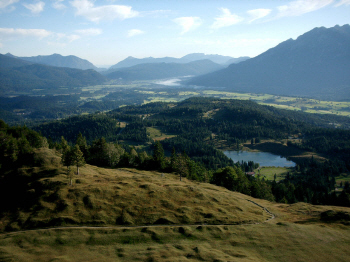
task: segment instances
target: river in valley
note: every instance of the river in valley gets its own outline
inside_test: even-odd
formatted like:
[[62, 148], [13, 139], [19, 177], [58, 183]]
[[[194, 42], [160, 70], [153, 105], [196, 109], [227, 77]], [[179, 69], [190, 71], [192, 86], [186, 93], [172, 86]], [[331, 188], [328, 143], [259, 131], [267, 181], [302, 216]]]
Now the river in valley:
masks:
[[256, 163], [260, 163], [258, 164], [262, 167], [267, 166], [273, 167], [271, 166], [280, 167], [294, 167], [295, 163], [286, 159], [286, 158], [280, 156], [265, 152], [260, 152], [238, 151], [224, 151], [224, 154], [235, 162], [239, 161], [239, 162], [243, 161], [247, 162], [249, 161], [253, 161]]

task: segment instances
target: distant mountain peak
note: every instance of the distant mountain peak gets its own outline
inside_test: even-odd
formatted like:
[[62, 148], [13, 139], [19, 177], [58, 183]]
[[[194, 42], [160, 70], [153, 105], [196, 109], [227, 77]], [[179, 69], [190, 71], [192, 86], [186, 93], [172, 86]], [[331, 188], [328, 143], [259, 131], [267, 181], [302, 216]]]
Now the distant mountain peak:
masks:
[[225, 56], [214, 54], [209, 55], [202, 53], [192, 53], [184, 56], [180, 58], [168, 57], [156, 58], [152, 57], [140, 58], [135, 58], [130, 56], [116, 64], [110, 67], [110, 70], [114, 70], [120, 68], [130, 67], [138, 64], [157, 63], [187, 63], [195, 61], [208, 59], [215, 63], [227, 66], [232, 59], [232, 63], [236, 63], [247, 59], [250, 57], [234, 58], [229, 56]]
[[8, 52], [8, 53], [5, 54], [6, 56], [16, 58], [16, 56], [15, 56]]
[[333, 100], [350, 99], [350, 26], [346, 25], [340, 26], [338, 25], [331, 28], [319, 27], [313, 29], [301, 35], [294, 40], [289, 39], [266, 51], [258, 56], [238, 64], [232, 64], [228, 68], [212, 73], [194, 78], [189, 80], [189, 84], [201, 86], [220, 87], [224, 87], [228, 90], [244, 92], [263, 93], [280, 95], [307, 96], [329, 100]]

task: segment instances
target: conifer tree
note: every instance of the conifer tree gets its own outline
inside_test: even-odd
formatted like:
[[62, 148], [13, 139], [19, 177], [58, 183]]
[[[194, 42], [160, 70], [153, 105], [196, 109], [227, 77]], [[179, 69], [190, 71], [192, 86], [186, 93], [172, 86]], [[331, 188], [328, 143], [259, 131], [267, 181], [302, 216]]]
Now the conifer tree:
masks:
[[85, 165], [85, 160], [83, 154], [80, 149], [78, 145], [75, 145], [73, 149], [71, 151], [72, 164], [76, 166], [77, 168], [77, 175], [79, 175], [79, 167], [81, 167]]
[[157, 141], [154, 146], [153, 156], [153, 160], [154, 160], [157, 167], [157, 168], [164, 169], [165, 167], [164, 148], [163, 150], [162, 144], [158, 141]]
[[82, 152], [83, 152], [84, 158], [87, 158], [88, 156], [88, 147], [86, 139], [79, 131], [79, 133], [77, 137], [76, 143], [79, 147]]
[[72, 172], [70, 167], [74, 164], [73, 163], [71, 154], [71, 150], [69, 146], [67, 144], [67, 146], [63, 152], [62, 154], [61, 163], [65, 166], [67, 167], [67, 175], [69, 179], [69, 184], [72, 185]]

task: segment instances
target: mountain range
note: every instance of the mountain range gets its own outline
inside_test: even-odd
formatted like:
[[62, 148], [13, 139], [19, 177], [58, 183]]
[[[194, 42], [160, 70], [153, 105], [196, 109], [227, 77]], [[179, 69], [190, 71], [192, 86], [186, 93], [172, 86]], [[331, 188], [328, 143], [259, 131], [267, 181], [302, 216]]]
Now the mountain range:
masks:
[[177, 77], [189, 75], [198, 75], [205, 74], [211, 72], [216, 71], [224, 67], [207, 59], [205, 60], [200, 60], [187, 63], [164, 63], [166, 62], [158, 63], [152, 63], [140, 64], [129, 67], [117, 69], [117, 70], [107, 74], [105, 76], [111, 79], [136, 80], [150, 80], [168, 78], [173, 77]]
[[237, 64], [232, 64], [226, 68], [215, 72], [193, 78], [188, 81], [188, 84], [210, 87], [223, 87], [231, 91], [277, 94], [278, 95], [307, 96], [331, 100], [337, 100], [350, 99], [350, 25], [336, 26], [328, 29], [323, 27], [316, 28], [298, 37], [296, 40], [290, 39], [281, 43], [275, 47], [270, 49], [258, 56]]
[[238, 63], [246, 60], [250, 57], [243, 57], [235, 58], [228, 56], [224, 56], [213, 54], [207, 55], [203, 53], [195, 53], [189, 54], [184, 56], [180, 58], [169, 57], [157, 58], [150, 57], [141, 59], [130, 56], [116, 64], [110, 67], [110, 70], [113, 69], [128, 67], [134, 66], [139, 64], [162, 63], [187, 63], [200, 60], [204, 60], [208, 59], [215, 63], [224, 65], [228, 65], [232, 63]]
[[[108, 70], [101, 73], [111, 79], [138, 80], [147, 80], [191, 75], [196, 76], [183, 83], [191, 85], [220, 88], [230, 91], [273, 94], [279, 95], [312, 97], [327, 100], [350, 100], [350, 25], [337, 26], [331, 28], [319, 27], [305, 33], [294, 40], [289, 39], [253, 58], [244, 57], [234, 58], [228, 56], [208, 55], [201, 53], [189, 54], [181, 58], [166, 57], [162, 58], [145, 58], [141, 59], [129, 57], [113, 66]], [[16, 57], [10, 54], [0, 55], [0, 93], [17, 92], [33, 89], [42, 89], [62, 87], [73, 87], [103, 83], [107, 79], [93, 69], [98, 69], [86, 60], [73, 56], [63, 56], [56, 54], [48, 56], [24, 57]], [[80, 69], [93, 68], [88, 71]]]

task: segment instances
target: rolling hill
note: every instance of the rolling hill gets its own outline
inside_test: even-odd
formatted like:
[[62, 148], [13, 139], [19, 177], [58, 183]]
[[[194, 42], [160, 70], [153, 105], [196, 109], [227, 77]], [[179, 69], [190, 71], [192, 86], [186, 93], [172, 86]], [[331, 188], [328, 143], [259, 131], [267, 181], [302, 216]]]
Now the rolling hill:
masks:
[[189, 84], [210, 87], [223, 87], [233, 91], [260, 93], [295, 96], [305, 96], [329, 100], [339, 100], [350, 99], [350, 25], [327, 28], [322, 27], [314, 29], [300, 36], [296, 40], [290, 39], [281, 43], [258, 56], [242, 62], [238, 64], [232, 64], [227, 68], [202, 76], [197, 77], [188, 81]]
[[156, 63], [140, 64], [125, 68], [117, 69], [117, 70], [107, 74], [106, 77], [113, 79], [136, 80], [147, 80], [160, 79], [174, 77], [193, 75], [199, 75], [204, 74], [218, 70], [224, 67], [211, 61], [212, 60], [200, 60], [187, 63]]

